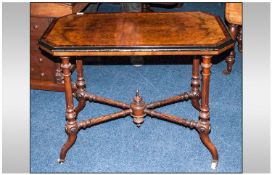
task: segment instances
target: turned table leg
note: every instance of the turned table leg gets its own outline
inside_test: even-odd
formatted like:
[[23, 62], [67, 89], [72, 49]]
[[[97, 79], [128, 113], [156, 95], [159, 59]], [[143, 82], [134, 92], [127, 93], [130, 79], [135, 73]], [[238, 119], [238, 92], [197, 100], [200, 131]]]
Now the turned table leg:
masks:
[[191, 98], [192, 105], [195, 109], [200, 110], [200, 106], [199, 102], [200, 96], [199, 88], [200, 84], [199, 77], [199, 63], [200, 61], [198, 57], [196, 55], [193, 60], [192, 73], [192, 79], [191, 83], [192, 89], [192, 93], [194, 93], [194, 97]]
[[69, 57], [61, 57], [62, 62], [61, 67], [63, 69], [64, 81], [65, 88], [66, 108], [66, 119], [67, 121], [65, 127], [66, 132], [68, 136], [68, 138], [66, 142], [63, 146], [60, 152], [60, 154], [59, 163], [63, 163], [65, 159], [66, 155], [66, 154], [68, 151], [72, 146], [76, 140], [77, 137], [78, 127], [76, 119], [76, 114], [74, 111], [73, 99], [72, 92], [72, 87], [71, 76], [70, 67], [71, 65], [69, 61]]
[[76, 82], [77, 89], [76, 96], [78, 100], [78, 104], [76, 108], [75, 109], [76, 117], [80, 111], [83, 110], [86, 104], [86, 99], [81, 95], [79, 95], [85, 92], [85, 82], [83, 72], [83, 63], [82, 59], [77, 59], [76, 62], [77, 81]]
[[201, 95], [201, 103], [199, 117], [198, 125], [197, 129], [199, 133], [200, 137], [200, 138], [203, 143], [208, 149], [212, 155], [212, 163], [211, 168], [214, 169], [217, 167], [218, 161], [218, 153], [216, 148], [209, 138], [210, 126], [210, 122], [209, 103], [209, 93], [210, 73], [210, 69], [212, 65], [211, 62], [211, 56], [203, 56], [202, 62], [201, 67], [202, 65], [202, 76]]
[[[235, 43], [233, 47], [230, 51], [229, 55], [225, 60], [227, 64], [227, 67], [223, 72], [225, 75], [230, 74], [232, 70], [232, 67], [235, 61]], [[229, 25], [229, 30], [231, 34], [232, 39], [233, 39], [235, 42], [238, 34], [238, 25], [232, 24]]]

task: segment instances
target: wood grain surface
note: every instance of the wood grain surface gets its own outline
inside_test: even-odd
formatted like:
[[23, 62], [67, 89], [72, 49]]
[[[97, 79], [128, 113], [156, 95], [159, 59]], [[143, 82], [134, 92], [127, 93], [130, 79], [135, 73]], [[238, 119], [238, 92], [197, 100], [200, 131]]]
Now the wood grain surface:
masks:
[[242, 25], [242, 3], [226, 3], [225, 13], [225, 17], [228, 22], [232, 24]]
[[101, 51], [110, 53], [117, 51], [132, 52], [136, 53], [141, 51], [145, 52], [168, 51], [189, 51], [223, 50], [233, 44], [233, 42], [229, 34], [219, 18], [210, 14], [199, 12], [163, 12], [159, 13], [107, 13], [93, 14], [69, 15], [58, 19], [47, 31], [40, 41], [40, 45], [47, 51], [62, 52], [79, 52], [77, 51], [86, 52], [97, 52]]

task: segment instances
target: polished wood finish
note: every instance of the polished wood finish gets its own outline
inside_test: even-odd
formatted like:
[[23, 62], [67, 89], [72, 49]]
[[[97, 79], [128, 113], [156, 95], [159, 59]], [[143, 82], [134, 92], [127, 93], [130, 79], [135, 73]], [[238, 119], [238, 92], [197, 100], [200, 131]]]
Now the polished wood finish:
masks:
[[199, 88], [200, 84], [199, 75], [199, 65], [200, 61], [198, 57], [196, 55], [193, 59], [192, 76], [191, 86], [192, 86], [193, 97], [191, 98], [191, 102], [193, 107], [198, 110], [200, 110], [200, 102], [199, 104], [200, 97], [200, 93]]
[[38, 2], [40, 3], [32, 2], [31, 1], [31, 6], [30, 10], [31, 16], [36, 17], [52, 17], [52, 18], [64, 16], [82, 11], [82, 10], [89, 4], [84, 2], [78, 3], [44, 3]]
[[197, 129], [199, 133], [200, 137], [200, 138], [203, 143], [208, 149], [211, 152], [213, 160], [212, 163], [212, 167], [217, 165], [218, 161], [218, 153], [216, 148], [209, 138], [210, 126], [210, 121], [209, 102], [209, 93], [210, 75], [211, 71], [210, 70], [212, 65], [211, 60], [212, 56], [202, 56], [202, 61], [201, 65], [202, 69], [202, 83], [201, 88], [202, 86], [201, 97], [201, 103], [199, 117], [199, 125]]
[[109, 56], [124, 55], [153, 55], [178, 54], [176, 55], [185, 54], [191, 55], [198, 54], [219, 54], [233, 45], [232, 39], [227, 31], [218, 17], [202, 12], [186, 12], [182, 13], [176, 12], [167, 12], [163, 13], [111, 13], [71, 15], [58, 19], [54, 25], [54, 28], [50, 27], [40, 41], [41, 48], [55, 56], [84, 56], [105, 55]]
[[32, 2], [31, 5], [30, 12], [32, 16], [39, 17], [59, 17], [71, 14], [72, 12], [72, 4], [70, 3], [38, 3]]
[[65, 128], [66, 132], [68, 136], [68, 140], [67, 141], [63, 146], [60, 153], [60, 157], [59, 162], [63, 162], [66, 156], [67, 151], [69, 150], [76, 140], [77, 137], [78, 127], [76, 119], [76, 114], [74, 110], [74, 108], [72, 92], [71, 73], [70, 68], [71, 64], [69, 61], [69, 57], [61, 57], [62, 61], [61, 67], [63, 70], [64, 80], [65, 88], [66, 108], [66, 118], [67, 122]]
[[127, 110], [122, 110], [122, 111], [111, 114], [106, 115], [94, 118], [90, 118], [90, 119], [79, 122], [78, 127], [79, 125], [79, 129], [83, 128], [83, 129], [87, 127], [91, 127], [91, 126], [99, 124], [112, 120], [124, 117], [130, 114], [131, 114], [131, 109], [125, 109]]
[[228, 22], [233, 24], [242, 25], [242, 3], [226, 3], [225, 8], [225, 17]]
[[99, 52], [98, 50], [92, 52], [90, 51], [82, 51], [84, 50], [76, 51], [68, 51], [58, 52], [49, 49], [40, 45], [40, 49], [41, 48], [51, 54], [57, 56], [65, 56], [70, 55], [71, 57], [76, 56], [153, 56], [158, 55], [156, 56], [169, 55], [218, 55], [227, 50], [233, 47], [233, 44], [231, 44], [219, 50], [204, 50], [204, 49], [200, 51], [189, 50], [175, 51], [170, 51], [170, 49], [169, 48], [164, 50], [158, 50], [155, 52], [152, 51], [153, 49], [147, 47], [146, 49], [138, 49], [138, 51], [132, 51], [134, 50], [127, 51], [123, 51], [119, 49], [119, 48], [114, 51], [103, 50]]
[[[242, 51], [242, 3], [226, 3], [225, 12], [225, 18], [228, 23], [229, 29], [230, 32], [233, 39], [234, 40], [238, 42], [238, 48], [241, 53]], [[227, 64], [227, 68], [222, 72], [226, 75], [231, 73], [233, 64], [234, 64], [235, 60], [235, 50], [233, 45], [233, 49], [230, 52], [228, 57], [225, 60]]]
[[53, 82], [49, 81], [42, 81], [33, 79], [29, 80], [32, 82], [30, 82], [31, 84], [31, 88], [34, 89], [38, 89], [49, 90], [47, 91], [53, 90], [59, 92], [64, 92], [64, 84], [57, 84]]
[[109, 105], [117, 107], [124, 109], [129, 108], [129, 105], [125, 103], [118, 101], [103, 97], [93, 94], [90, 94], [85, 92], [83, 95], [84, 97], [85, 98], [90, 101], [98, 102], [100, 103]]
[[[83, 60], [81, 59], [77, 59], [76, 62], [76, 67], [77, 77], [76, 86], [78, 90], [77, 90], [78, 92], [76, 93], [81, 93], [85, 91], [85, 81], [83, 75]], [[78, 105], [75, 109], [76, 116], [79, 112], [84, 109], [84, 108], [86, 104], [86, 100], [83, 98], [79, 98], [78, 101]]]
[[156, 118], [164, 120], [178, 124], [182, 125], [186, 127], [195, 128], [197, 128], [198, 123], [196, 121], [192, 120], [191, 121], [186, 119], [181, 118], [183, 117], [178, 117], [173, 115], [157, 112], [158, 111], [146, 109], [145, 112], [152, 117], [156, 117]]
[[154, 109], [155, 108], [168, 105], [174, 103], [181, 102], [179, 101], [184, 101], [186, 100], [195, 98], [198, 95], [191, 92], [184, 92], [186, 93], [182, 93], [182, 94], [171, 97], [168, 98], [160, 101], [152, 102], [148, 104], [147, 104], [146, 108]]
[[[68, 139], [61, 149], [59, 162], [63, 164], [67, 152], [75, 142], [79, 130], [98, 124], [130, 115], [133, 119], [134, 124], [139, 128], [144, 122], [144, 117], [149, 116], [175, 123], [197, 130], [201, 140], [210, 152], [212, 156], [212, 168], [216, 168], [218, 161], [218, 155], [217, 150], [209, 137], [210, 127], [209, 91], [211, 62], [212, 56], [220, 53], [228, 49], [233, 47], [233, 41], [230, 35], [217, 17], [212, 15], [200, 12], [181, 12], [179, 13], [125, 13], [105, 14], [71, 15], [61, 18], [48, 29], [40, 40], [40, 47], [47, 52], [61, 57], [62, 62], [61, 67], [64, 73], [65, 92], [66, 102], [66, 131], [68, 135]], [[95, 95], [86, 91], [83, 70], [82, 62], [84, 58], [78, 56], [85, 56], [102, 55], [106, 56], [115, 55], [166, 55], [202, 55], [193, 57], [191, 90], [165, 99], [149, 103], [145, 103], [138, 90], [135, 96], [130, 104]], [[190, 120], [180, 117], [155, 111], [156, 108], [186, 100], [191, 100], [192, 106], [199, 111], [199, 121]], [[86, 101], [90, 101], [114, 106], [123, 109], [115, 113], [102, 116], [81, 121], [77, 121], [76, 117], [80, 111], [84, 109]], [[76, 59], [77, 80], [76, 83], [76, 91], [72, 90], [73, 86], [71, 82], [70, 59]], [[78, 101], [78, 106], [74, 109], [73, 100], [73, 95]], [[202, 78], [200, 84], [199, 68], [200, 62], [202, 70]]]
[[30, 5], [30, 16], [31, 14], [30, 21], [30, 79], [31, 79], [30, 83], [32, 89], [50, 90], [57, 91], [64, 91], [63, 76], [62, 71], [60, 67], [60, 61], [58, 58], [54, 58], [51, 54], [42, 53], [39, 47], [38, 40], [46, 30], [51, 23], [55, 18], [71, 14], [74, 12], [77, 12], [83, 9], [86, 3], [36, 3], [32, 2]]
[[[235, 60], [235, 50], [233, 45], [233, 48], [230, 50], [229, 55], [225, 60], [227, 64], [227, 66], [226, 70], [223, 71], [224, 74], [227, 75], [231, 73], [233, 64], [234, 64]], [[237, 31], [238, 26], [233, 24], [230, 24], [229, 27], [230, 32], [233, 39], [235, 39], [237, 36], [238, 29]]]

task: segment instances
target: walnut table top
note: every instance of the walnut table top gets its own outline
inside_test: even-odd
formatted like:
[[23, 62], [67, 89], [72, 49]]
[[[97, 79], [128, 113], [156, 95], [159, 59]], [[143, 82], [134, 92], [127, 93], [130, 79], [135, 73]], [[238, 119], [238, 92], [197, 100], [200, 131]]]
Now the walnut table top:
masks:
[[130, 55], [216, 55], [228, 49], [233, 46], [233, 41], [229, 33], [226, 29], [219, 17], [203, 12], [161, 12], [159, 13], [118, 13], [74, 14], [59, 18], [51, 25], [42, 37], [39, 42], [42, 49], [56, 56], [92, 56], [103, 55], [105, 56]]

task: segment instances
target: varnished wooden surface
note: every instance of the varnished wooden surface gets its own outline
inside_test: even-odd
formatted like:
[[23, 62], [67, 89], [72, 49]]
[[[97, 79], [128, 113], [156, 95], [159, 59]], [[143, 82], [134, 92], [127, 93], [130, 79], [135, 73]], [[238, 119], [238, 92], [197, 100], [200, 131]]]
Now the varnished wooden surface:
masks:
[[88, 4], [89, 3], [45, 3], [41, 2], [39, 3], [35, 2], [31, 2], [30, 5], [30, 13], [32, 17], [59, 17], [67, 15], [78, 12], [84, 9]]
[[218, 17], [202, 12], [166, 12], [162, 13], [110, 13], [94, 14], [72, 15], [60, 18], [47, 31], [40, 41], [40, 47], [54, 55], [65, 56], [71, 56], [80, 52], [84, 55], [100, 55], [95, 53], [101, 52], [105, 55], [115, 55], [115, 52], [124, 52], [119, 54], [122, 55], [143, 55], [152, 55], [156, 51], [158, 55], [162, 52], [181, 54], [190, 51], [190, 52], [202, 54], [208, 51], [212, 54], [217, 54], [221, 51], [225, 50], [233, 44], [231, 37]]
[[232, 24], [242, 25], [242, 3], [226, 3], [225, 13], [225, 17], [228, 22]]

